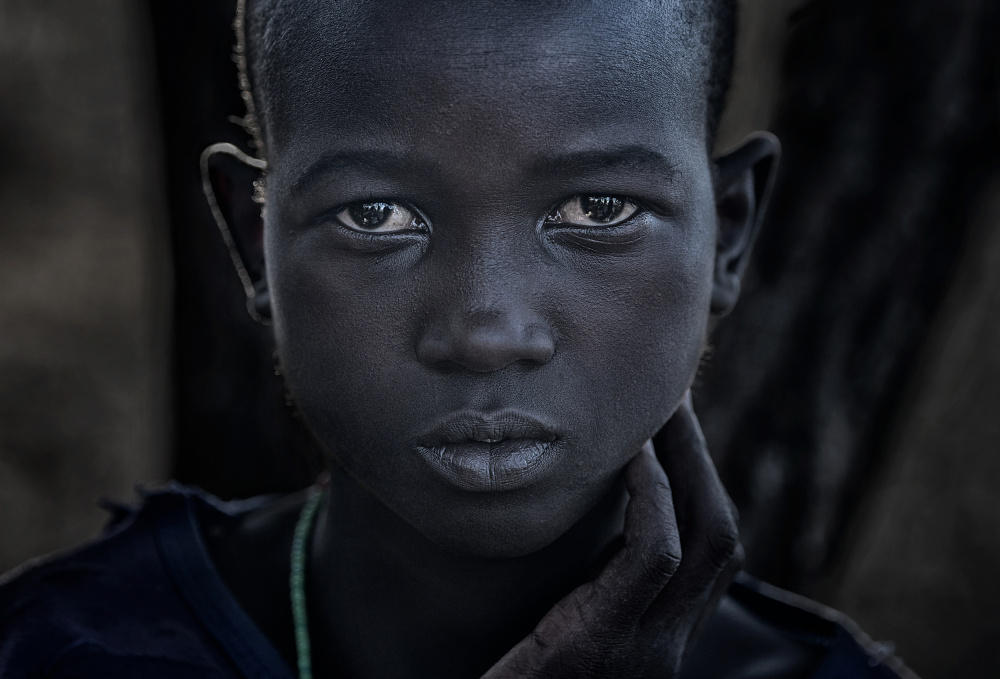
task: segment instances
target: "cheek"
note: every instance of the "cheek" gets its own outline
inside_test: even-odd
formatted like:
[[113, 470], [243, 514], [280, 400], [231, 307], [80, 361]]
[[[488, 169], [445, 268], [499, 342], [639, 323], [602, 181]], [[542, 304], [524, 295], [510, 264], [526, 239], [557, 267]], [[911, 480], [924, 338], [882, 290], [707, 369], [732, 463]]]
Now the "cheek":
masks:
[[[391, 430], [399, 419], [384, 416], [388, 402], [405, 377], [400, 364], [413, 353], [404, 315], [386, 305], [385, 299], [394, 299], [397, 306], [406, 302], [370, 281], [379, 279], [370, 268], [351, 260], [339, 259], [327, 251], [322, 239], [305, 236], [282, 238], [280, 234], [268, 234], [268, 274], [274, 316], [273, 326], [286, 382], [320, 440], [339, 454], [371, 445], [358, 445], [360, 436], [368, 436], [374, 429], [356, 426], [379, 416], [386, 421], [381, 431]], [[404, 409], [392, 408], [393, 414], [405, 414]]]
[[609, 437], [614, 438], [623, 455], [635, 450], [665, 422], [695, 377], [705, 340], [710, 307], [714, 254], [714, 213], [706, 212], [704, 218], [673, 232], [667, 232], [631, 260], [588, 261], [584, 285], [577, 285], [573, 294], [574, 303], [566, 318], [565, 349], [579, 364], [576, 371], [589, 376], [588, 397], [592, 401], [591, 435], [606, 444]]

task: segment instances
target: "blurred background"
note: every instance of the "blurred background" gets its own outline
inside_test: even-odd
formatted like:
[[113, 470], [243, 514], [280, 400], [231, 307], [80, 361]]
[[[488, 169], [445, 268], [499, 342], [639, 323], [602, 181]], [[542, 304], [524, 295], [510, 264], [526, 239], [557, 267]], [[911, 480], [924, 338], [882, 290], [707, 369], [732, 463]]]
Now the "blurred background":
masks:
[[[717, 327], [695, 398], [714, 456], [740, 512], [751, 573], [842, 609], [877, 639], [893, 641], [907, 663], [925, 679], [993, 675], [1000, 630], [1000, 156], [1000, 3], [991, 0], [743, 0], [737, 68], [718, 147], [722, 151], [753, 129], [772, 129], [782, 140], [785, 152], [777, 189], [737, 311]], [[97, 497], [131, 498], [134, 484], [175, 477], [228, 498], [291, 489], [310, 482], [314, 456], [275, 376], [269, 332], [249, 320], [243, 293], [201, 194], [197, 156], [209, 142], [248, 140], [229, 117], [242, 114], [231, 55], [233, 0], [0, 0], [0, 547], [0, 573], [32, 557], [71, 546], [97, 533], [103, 521]]]

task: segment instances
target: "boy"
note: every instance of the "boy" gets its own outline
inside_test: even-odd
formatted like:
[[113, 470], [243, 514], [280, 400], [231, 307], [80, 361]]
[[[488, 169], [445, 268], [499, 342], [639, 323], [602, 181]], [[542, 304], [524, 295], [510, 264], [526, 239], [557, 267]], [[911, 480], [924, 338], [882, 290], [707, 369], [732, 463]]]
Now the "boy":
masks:
[[149, 496], [139, 512], [124, 512], [105, 538], [77, 553], [27, 571], [0, 590], [3, 676], [295, 676], [404, 677], [744, 677], [897, 676], [833, 620], [780, 601], [747, 581], [729, 587], [739, 561], [735, 521], [704, 447], [688, 396], [711, 317], [732, 308], [772, 175], [777, 142], [762, 134], [715, 162], [709, 154], [731, 60], [732, 3], [689, 0], [614, 2], [250, 0], [237, 17], [242, 85], [259, 158], [242, 158], [263, 176], [246, 176], [232, 147], [205, 158], [222, 218], [256, 315], [273, 324], [287, 386], [332, 465], [328, 482], [305, 494], [226, 505], [180, 487]]

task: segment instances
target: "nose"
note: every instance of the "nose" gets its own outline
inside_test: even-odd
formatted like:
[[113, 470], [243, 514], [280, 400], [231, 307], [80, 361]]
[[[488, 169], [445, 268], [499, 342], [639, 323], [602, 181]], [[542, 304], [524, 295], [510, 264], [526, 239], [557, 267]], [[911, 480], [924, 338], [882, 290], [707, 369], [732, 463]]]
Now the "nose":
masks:
[[440, 369], [461, 369], [484, 373], [496, 371], [516, 363], [539, 366], [550, 361], [555, 352], [555, 342], [550, 327], [528, 309], [507, 307], [487, 309], [453, 309], [427, 327], [418, 341], [417, 358], [425, 365]]

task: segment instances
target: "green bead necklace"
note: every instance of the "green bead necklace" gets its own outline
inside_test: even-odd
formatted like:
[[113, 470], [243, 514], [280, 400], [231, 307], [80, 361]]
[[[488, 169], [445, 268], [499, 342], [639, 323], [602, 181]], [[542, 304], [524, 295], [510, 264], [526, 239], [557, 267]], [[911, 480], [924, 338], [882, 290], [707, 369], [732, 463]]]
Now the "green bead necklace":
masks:
[[312, 527], [324, 494], [320, 488], [310, 496], [303, 507], [295, 527], [291, 553], [291, 563], [289, 584], [295, 636], [299, 679], [312, 679], [311, 650], [305, 592], [305, 570], [307, 558], [307, 548]]

